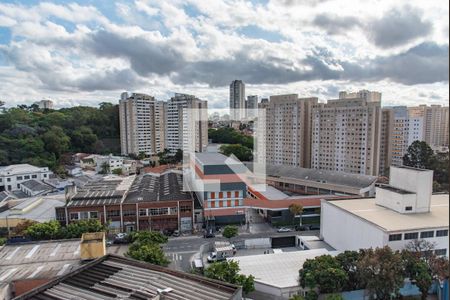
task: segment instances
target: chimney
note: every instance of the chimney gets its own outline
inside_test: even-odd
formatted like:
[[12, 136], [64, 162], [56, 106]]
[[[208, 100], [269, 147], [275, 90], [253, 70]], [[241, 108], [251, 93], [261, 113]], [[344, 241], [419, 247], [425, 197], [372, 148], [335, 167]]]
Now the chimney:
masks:
[[82, 235], [80, 247], [80, 256], [81, 260], [90, 260], [98, 258], [106, 255], [106, 251], [105, 232], [96, 232], [94, 233], [85, 233]]

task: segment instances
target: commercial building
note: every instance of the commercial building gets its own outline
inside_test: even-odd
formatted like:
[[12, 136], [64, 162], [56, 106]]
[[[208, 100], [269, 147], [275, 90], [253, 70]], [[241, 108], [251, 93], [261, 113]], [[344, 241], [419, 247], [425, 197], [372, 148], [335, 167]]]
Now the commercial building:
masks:
[[395, 250], [400, 250], [413, 240], [423, 239], [435, 244], [436, 254], [448, 256], [449, 206], [449, 194], [432, 195], [432, 180], [433, 172], [428, 170], [392, 166], [390, 170], [390, 178], [389, 185], [377, 187], [375, 198], [329, 201], [322, 201], [321, 210], [321, 237], [324, 241], [337, 250], [357, 250], [364, 248], [388, 246]]
[[321, 103], [313, 107], [312, 118], [312, 138], [311, 167], [317, 169], [377, 176], [379, 171], [381, 118], [381, 104], [377, 97], [373, 97], [365, 96], [365, 98], [352, 98], [348, 97], [335, 100], [328, 100], [327, 104]]
[[107, 255], [84, 265], [78, 269], [20, 296], [16, 300], [35, 299], [71, 299], [75, 298], [81, 300], [118, 298], [119, 299], [189, 299], [196, 300], [200, 299], [207, 300], [211, 299], [220, 300], [242, 300], [242, 288], [237, 286], [187, 273], [176, 271], [150, 264], [114, 255]]
[[313, 106], [318, 104], [318, 98], [298, 98], [298, 94], [271, 96], [270, 101], [266, 109], [266, 155], [267, 163], [275, 165], [285, 165], [299, 167], [310, 167], [311, 147], [311, 114]]
[[230, 101], [229, 105], [230, 109], [230, 116], [231, 120], [235, 120], [240, 121], [245, 118], [245, 85], [243, 81], [239, 80], [233, 80], [230, 85]]
[[208, 124], [207, 101], [201, 100], [192, 95], [180, 94], [178, 93], [167, 102], [167, 139], [166, 148], [174, 153], [178, 150], [200, 152], [206, 151], [206, 148], [208, 144]]
[[31, 179], [41, 180], [48, 179], [53, 174], [48, 167], [37, 167], [27, 164], [17, 164], [13, 165], [0, 167], [0, 191], [6, 190], [7, 191], [15, 191], [20, 190], [20, 184]]
[[162, 173], [149, 173], [138, 176], [118, 177], [113, 176], [104, 178], [100, 181], [86, 183], [82, 188], [73, 187], [68, 193], [68, 201], [66, 205], [56, 209], [56, 216], [61, 223], [66, 224], [83, 219], [97, 219], [104, 224], [110, 224], [110, 229], [114, 231], [127, 232], [141, 230], [172, 230], [191, 231], [193, 227], [193, 201], [190, 192], [183, 192], [182, 174], [175, 170], [169, 170]]
[[[358, 195], [363, 197], [374, 196], [375, 192], [375, 184], [377, 180], [377, 176], [354, 174], [337, 171], [318, 170], [313, 169], [266, 164], [265, 175], [267, 185], [272, 186], [281, 191], [303, 195], [328, 195], [332, 194], [341, 196], [346, 195]], [[251, 170], [253, 170], [253, 163], [244, 163]]]
[[120, 137], [121, 141], [121, 151], [122, 155], [126, 155], [133, 154], [137, 155], [142, 152], [148, 155], [152, 155], [165, 150], [165, 103], [160, 101], [156, 101], [154, 97], [145, 94], [137, 93], [132, 93], [130, 97], [126, 92], [121, 95], [119, 103]]
[[20, 190], [27, 195], [27, 196], [32, 197], [40, 195], [44, 195], [52, 192], [57, 190], [51, 186], [41, 181], [35, 179], [31, 179], [20, 184]]

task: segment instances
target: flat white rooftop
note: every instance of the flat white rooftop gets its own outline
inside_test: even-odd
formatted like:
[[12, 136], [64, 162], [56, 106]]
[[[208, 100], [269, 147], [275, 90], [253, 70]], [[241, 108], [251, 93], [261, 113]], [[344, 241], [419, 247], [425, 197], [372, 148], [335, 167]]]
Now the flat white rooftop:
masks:
[[368, 198], [328, 201], [328, 204], [333, 205], [373, 224], [388, 232], [395, 231], [403, 231], [430, 228], [440, 228], [449, 226], [449, 194], [443, 195], [432, 195], [431, 198], [430, 212], [428, 213], [402, 214], [387, 208], [380, 206], [375, 203], [375, 198]]
[[325, 249], [314, 249], [312, 250], [308, 250], [256, 255], [235, 257], [228, 259], [238, 262], [241, 270], [240, 273], [246, 275], [253, 275], [255, 278], [255, 282], [265, 284], [279, 288], [286, 288], [296, 286], [298, 286], [299, 272], [306, 260], [315, 258], [315, 257], [327, 254], [334, 255], [338, 253], [336, 251], [330, 252]]

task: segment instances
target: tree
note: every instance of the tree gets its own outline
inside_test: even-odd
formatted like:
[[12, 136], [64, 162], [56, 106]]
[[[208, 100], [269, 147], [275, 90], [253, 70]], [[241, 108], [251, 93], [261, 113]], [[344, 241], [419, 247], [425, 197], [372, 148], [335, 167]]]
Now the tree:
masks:
[[313, 259], [309, 259], [303, 264], [303, 268], [299, 271], [300, 283], [301, 287], [304, 288], [308, 287], [312, 290], [318, 289], [322, 293], [332, 293], [341, 291], [345, 285], [348, 279], [348, 276], [335, 258], [329, 255], [322, 255]]
[[232, 260], [226, 261], [212, 263], [205, 271], [204, 273], [206, 277], [242, 286], [244, 294], [247, 294], [254, 291], [254, 278], [252, 275], [246, 276], [239, 273], [240, 269], [238, 263]]
[[233, 225], [228, 225], [224, 227], [222, 235], [226, 238], [228, 238], [229, 239], [238, 235], [238, 227]]
[[61, 226], [59, 222], [54, 220], [42, 223], [36, 223], [28, 227], [25, 231], [25, 235], [29, 237], [33, 240], [49, 240], [59, 238], [61, 237]]
[[37, 223], [36, 221], [30, 220], [24, 220], [22, 221], [16, 225], [12, 232], [12, 234], [17, 236], [21, 236], [25, 235], [25, 231], [31, 226]]
[[177, 150], [174, 156], [174, 162], [177, 163], [182, 161], [183, 159], [183, 151], [181, 149], [177, 149]]
[[171, 262], [166, 258], [165, 254], [159, 245], [155, 243], [133, 243], [129, 248], [128, 253], [127, 251], [126, 256], [139, 260], [158, 265], [162, 266], [166, 266]]
[[83, 233], [92, 232], [105, 232], [106, 230], [106, 226], [102, 225], [100, 221], [96, 219], [90, 219], [86, 220], [80, 220], [76, 222], [71, 223], [67, 226], [68, 227], [62, 228], [62, 234], [60, 234], [66, 238], [79, 238], [81, 237]]
[[142, 160], [146, 158], [146, 156], [145, 152], [141, 151], [137, 157], [139, 160]]
[[357, 265], [359, 277], [359, 280], [364, 288], [368, 290], [372, 300], [375, 295], [377, 299], [391, 299], [391, 295], [398, 295], [400, 289], [403, 285], [404, 277], [402, 255], [397, 251], [392, 251], [387, 245], [386, 247], [381, 248], [361, 250], [361, 256]]
[[253, 157], [252, 150], [249, 148], [245, 146], [238, 144], [232, 144], [228, 145], [224, 145], [220, 146], [220, 152], [225, 155], [229, 156], [232, 154], [236, 156], [239, 160], [244, 161], [251, 161]]
[[423, 141], [414, 141], [408, 148], [406, 153], [403, 157], [403, 165], [423, 169], [431, 169], [433, 164], [433, 151], [427, 143]]
[[167, 243], [168, 239], [168, 237], [164, 235], [157, 231], [139, 231], [135, 232], [132, 232], [129, 236], [129, 241], [132, 243], [136, 242], [145, 243], [151, 243], [162, 244]]
[[429, 290], [432, 284], [433, 279], [429, 273], [428, 264], [424, 261], [419, 259], [415, 261], [413, 266], [412, 273], [410, 278], [412, 282], [413, 283], [418, 287], [421, 292], [421, 298], [422, 300], [426, 300], [428, 293]]
[[293, 203], [289, 206], [289, 210], [293, 216], [294, 221], [295, 219], [296, 218], [294, 217], [299, 216], [300, 221], [299, 225], [302, 226], [302, 219], [303, 207], [302, 205]]
[[61, 127], [53, 126], [44, 135], [43, 133], [42, 139], [45, 145], [45, 149], [50, 152], [54, 153], [58, 159], [62, 153], [66, 152], [69, 148], [70, 142], [70, 138], [66, 135]]
[[117, 169], [113, 169], [112, 172], [113, 174], [117, 175], [121, 176], [119, 175], [123, 175], [123, 172], [121, 168], [115, 168]]
[[342, 290], [349, 291], [360, 289], [360, 283], [358, 279], [358, 271], [357, 264], [360, 257], [360, 253], [356, 251], [344, 251], [336, 256], [336, 259], [342, 268], [346, 273], [348, 277], [348, 280], [344, 286]]
[[108, 162], [104, 162], [101, 164], [101, 168], [100, 173], [103, 174], [109, 174], [110, 172], [110, 166]]

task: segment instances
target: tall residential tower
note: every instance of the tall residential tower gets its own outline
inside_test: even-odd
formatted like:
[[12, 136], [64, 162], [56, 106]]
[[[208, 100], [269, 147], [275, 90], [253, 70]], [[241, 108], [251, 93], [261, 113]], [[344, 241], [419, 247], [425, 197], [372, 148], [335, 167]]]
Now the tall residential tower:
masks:
[[239, 121], [245, 118], [245, 84], [240, 80], [234, 80], [230, 85], [230, 116], [232, 120], [236, 120]]

